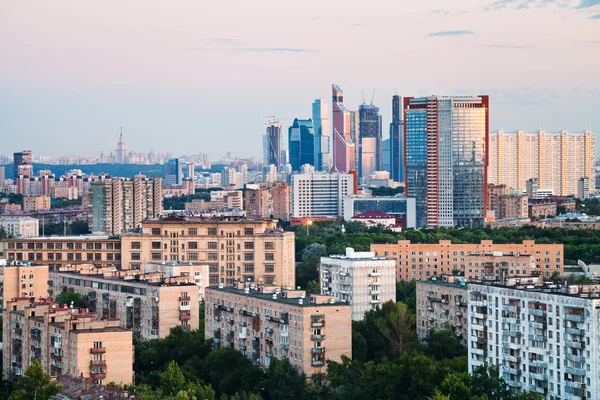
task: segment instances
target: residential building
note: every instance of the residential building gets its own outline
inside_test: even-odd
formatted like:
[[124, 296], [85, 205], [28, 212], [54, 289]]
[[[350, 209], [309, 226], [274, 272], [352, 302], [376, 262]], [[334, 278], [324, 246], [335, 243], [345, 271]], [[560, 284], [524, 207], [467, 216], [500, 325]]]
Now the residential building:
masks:
[[583, 200], [588, 199], [590, 195], [590, 178], [586, 177], [583, 177], [578, 180], [578, 185], [577, 198]]
[[78, 189], [75, 187], [56, 187], [56, 186], [51, 189], [50, 194], [52, 198], [59, 199], [64, 199], [71, 200], [80, 198]]
[[177, 158], [167, 160], [165, 174], [165, 178], [164, 182], [165, 186], [180, 185], [182, 182], [183, 177], [183, 173], [181, 161]]
[[243, 195], [241, 190], [233, 190], [229, 191], [211, 191], [210, 194], [211, 198], [211, 202], [219, 202], [222, 204], [221, 208], [230, 209], [243, 209]]
[[291, 187], [285, 182], [261, 182], [257, 184], [250, 184], [246, 185], [246, 190], [244, 196], [244, 206], [249, 216], [261, 219], [267, 219], [271, 218], [280, 219], [288, 222], [290, 218]]
[[23, 211], [30, 211], [49, 210], [51, 207], [51, 199], [49, 195], [40, 195], [36, 196], [23, 196]]
[[90, 264], [61, 267], [59, 271], [50, 272], [49, 289], [50, 296], [54, 297], [65, 291], [73, 291], [81, 294], [91, 312], [97, 313], [98, 318], [107, 319], [117, 319], [121, 327], [132, 331], [138, 340], [147, 340], [167, 337], [171, 328], [179, 326], [186, 331], [199, 329], [199, 290], [195, 283], [190, 282], [190, 276], [175, 276], [167, 277], [165, 273], [160, 272], [142, 273], [138, 271], [128, 271], [105, 268], [98, 268]]
[[37, 219], [26, 216], [0, 216], [0, 227], [9, 237], [18, 238], [31, 238], [39, 236], [39, 220]]
[[381, 226], [385, 227], [390, 230], [397, 232], [402, 232], [402, 225], [398, 224], [396, 217], [382, 211], [369, 211], [361, 213], [354, 215], [351, 219], [351, 221], [356, 222], [360, 222], [364, 224], [368, 227], [376, 227]]
[[278, 120], [273, 117], [269, 117], [266, 126], [266, 131], [263, 137], [263, 162], [264, 166], [273, 165], [278, 169], [283, 164], [281, 158], [283, 150], [282, 146], [281, 125]]
[[432, 96], [420, 98], [404, 97], [404, 124], [406, 168], [406, 194], [417, 199], [417, 226], [440, 227], [466, 226], [471, 227], [484, 226], [487, 189], [487, 149], [489, 126], [489, 96]]
[[48, 296], [48, 275], [49, 277], [48, 265], [40, 264], [17, 262], [10, 262], [1, 268], [2, 280], [2, 289], [0, 292], [2, 299], [1, 303], [2, 308], [6, 308], [6, 302], [14, 298], [21, 297], [40, 298], [44, 298]]
[[426, 280], [420, 280], [416, 282], [416, 304], [417, 334], [421, 340], [425, 340], [432, 329], [441, 329], [448, 324], [454, 328], [455, 335], [460, 343], [467, 346], [469, 329], [468, 322], [468, 292], [466, 284], [466, 279], [462, 277], [447, 276], [438, 278], [434, 277]]
[[382, 211], [395, 217], [398, 224], [403, 226], [404, 229], [416, 227], [416, 202], [415, 198], [400, 196], [375, 196], [375, 197], [364, 195], [351, 195], [342, 198], [344, 212], [343, 216], [346, 221], [350, 221], [354, 216], [365, 212]]
[[354, 184], [354, 175], [347, 173], [306, 173], [292, 175], [292, 217], [338, 217], [344, 215], [343, 197], [353, 194]]
[[600, 217], [589, 216], [585, 214], [577, 213], [566, 213], [553, 218], [543, 218], [530, 224], [542, 228], [558, 228], [579, 230], [580, 229], [600, 229]]
[[15, 204], [9, 203], [9, 200], [5, 198], [0, 200], [0, 212], [5, 213], [10, 213], [14, 211], [21, 211], [23, 207], [19, 204]]
[[[488, 177], [489, 183], [502, 184], [524, 191], [526, 190], [526, 182], [531, 179], [536, 179], [540, 188], [549, 188], [554, 196], [568, 196], [577, 195], [579, 179], [584, 178], [593, 179], [595, 175], [595, 134], [591, 131], [587, 130], [583, 132], [573, 133], [563, 130], [556, 133], [552, 133], [542, 130], [531, 133], [520, 130], [515, 132], [498, 131], [490, 134], [490, 143]], [[505, 157], [510, 153], [512, 157]]]
[[5, 184], [5, 166], [0, 166], [0, 187], [3, 187]]
[[[397, 280], [428, 279], [433, 276], [452, 275], [456, 271], [465, 277], [482, 279], [486, 276], [502, 276], [504, 271], [508, 270], [507, 276], [514, 275], [534, 275], [549, 278], [555, 270], [562, 275], [564, 270], [563, 251], [563, 244], [539, 244], [532, 240], [525, 240], [520, 244], [503, 244], [495, 243], [491, 240], [483, 240], [478, 244], [456, 244], [448, 240], [441, 240], [435, 244], [412, 243], [408, 240], [400, 240], [394, 244], [372, 244], [371, 249], [377, 256], [395, 259], [397, 264]], [[522, 258], [522, 256], [534, 256], [534, 265], [530, 262], [528, 257]]]
[[209, 287], [206, 291], [205, 322], [206, 320], [205, 337], [214, 341], [215, 348], [230, 347], [242, 353], [255, 365], [267, 368], [273, 358], [289, 361], [300, 373], [304, 373], [308, 377], [326, 373], [326, 360], [339, 361], [342, 356], [351, 357], [352, 352], [351, 315], [351, 308], [348, 304], [336, 302], [334, 297], [312, 295], [307, 299], [304, 292], [278, 288], [249, 285], [234, 287]]
[[391, 179], [396, 182], [405, 182], [404, 173], [405, 169], [404, 160], [404, 141], [403, 122], [400, 115], [401, 109], [401, 97], [395, 94], [392, 99], [392, 121], [390, 125], [390, 157], [389, 155], [390, 163], [389, 170], [391, 174]]
[[395, 261], [375, 256], [374, 252], [355, 252], [353, 248], [346, 248], [346, 254], [320, 258], [320, 281], [321, 293], [326, 296], [335, 296], [338, 302], [349, 303], [352, 307], [352, 320], [359, 321], [363, 319], [366, 312], [379, 308], [388, 301], [396, 302]]
[[216, 285], [220, 283], [230, 286], [237, 282], [251, 282], [295, 287], [295, 249], [293, 232], [285, 232], [277, 226], [277, 222], [272, 220], [260, 220], [237, 217], [187, 217], [170, 217], [145, 221], [140, 232], [132, 232], [121, 236], [123, 269], [139, 269], [143, 264], [151, 262], [191, 262], [209, 265], [209, 285]]
[[557, 212], [557, 203], [552, 201], [540, 200], [542, 201], [530, 201], [528, 204], [528, 217], [531, 219], [536, 219], [556, 216]]
[[332, 87], [332, 117], [333, 137], [332, 141], [333, 145], [333, 164], [332, 171], [343, 172], [347, 172], [355, 169], [355, 145], [350, 136], [350, 113], [343, 104], [343, 93], [339, 86], [334, 84]]
[[[20, 166], [25, 165], [32, 166], [32, 154], [31, 150], [24, 150], [20, 152], [15, 152], [13, 156], [13, 182], [16, 182], [20, 174]], [[27, 175], [32, 177], [32, 174]]]
[[499, 366], [501, 376], [512, 389], [522, 393], [529, 391], [536, 392], [547, 398], [574, 399], [596, 399], [600, 390], [599, 367], [596, 361], [600, 356], [600, 351], [596, 345], [600, 325], [597, 314], [600, 304], [600, 284], [566, 285], [543, 284], [539, 281], [526, 282], [522, 279], [511, 279], [503, 284], [468, 284], [469, 300], [469, 328], [468, 363], [470, 372], [484, 363]]
[[288, 148], [289, 156], [289, 161], [292, 167], [292, 170], [296, 172], [301, 170], [301, 167], [306, 164], [314, 165], [315, 157], [315, 139], [313, 123], [312, 119], [300, 119], [296, 118], [288, 131], [288, 136], [289, 144]]
[[494, 217], [498, 219], [528, 218], [528, 196], [510, 189], [505, 185], [497, 185], [489, 184], [488, 188], [487, 205], [486, 210], [494, 212]]
[[312, 116], [314, 131], [314, 165], [316, 171], [329, 171], [330, 167], [330, 142], [328, 110], [327, 100], [321, 99], [316, 99], [312, 105]]
[[114, 269], [121, 269], [121, 240], [98, 235], [81, 235], [83, 236], [47, 237], [38, 237], [26, 239], [7, 239], [0, 241], [0, 245], [5, 249], [6, 258], [9, 263], [14, 261], [26, 263], [47, 264], [50, 271], [56, 270], [65, 265], [85, 263], [93, 263], [97, 266], [104, 266]]
[[380, 171], [383, 169], [382, 146], [382, 125], [381, 116], [379, 113], [379, 108], [371, 104], [361, 104], [359, 107], [359, 113], [360, 133], [358, 145], [358, 152], [359, 156], [358, 163], [358, 173], [360, 178], [371, 175], [376, 171]]
[[19, 297], [8, 301], [3, 316], [3, 379], [17, 378], [23, 375], [27, 367], [35, 360], [39, 361], [47, 374], [56, 377], [66, 374], [83, 378], [99, 384], [114, 383], [126, 385], [133, 383], [133, 368], [134, 354], [132, 332], [119, 327], [119, 320], [97, 320], [94, 313], [90, 313], [85, 310], [71, 309], [67, 306], [53, 305], [51, 300]]
[[273, 218], [279, 219], [285, 221], [289, 221], [291, 217], [291, 187], [285, 182], [274, 182], [271, 186], [271, 194], [273, 206]]
[[91, 230], [96, 233], [119, 234], [139, 228], [143, 219], [159, 217], [162, 213], [162, 178], [156, 178], [152, 179], [137, 177], [132, 180], [128, 179], [114, 178], [99, 182], [93, 182], [91, 186], [92, 198], [92, 223]]
[[201, 264], [189, 262], [187, 263], [178, 263], [176, 262], [168, 263], [164, 262], [153, 262], [144, 264], [143, 271], [143, 276], [154, 276], [157, 274], [161, 274], [166, 278], [183, 278], [185, 282], [195, 284], [198, 288], [198, 294], [200, 301], [203, 301], [205, 296], [205, 288], [209, 286], [209, 268], [208, 264]]

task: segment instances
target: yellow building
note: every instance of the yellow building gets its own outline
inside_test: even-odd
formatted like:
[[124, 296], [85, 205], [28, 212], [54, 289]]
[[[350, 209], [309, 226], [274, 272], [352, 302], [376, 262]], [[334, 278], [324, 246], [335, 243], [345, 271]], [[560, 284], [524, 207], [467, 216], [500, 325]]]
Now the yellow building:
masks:
[[49, 210], [51, 207], [51, 199], [49, 195], [40, 195], [36, 196], [23, 196], [23, 211], [30, 211]]
[[48, 295], [48, 284], [49, 274], [48, 265], [19, 262], [12, 262], [0, 269], [2, 276], [2, 289], [0, 293], [2, 296], [2, 307], [6, 308], [6, 302], [14, 298], [20, 297], [27, 298], [46, 298]]

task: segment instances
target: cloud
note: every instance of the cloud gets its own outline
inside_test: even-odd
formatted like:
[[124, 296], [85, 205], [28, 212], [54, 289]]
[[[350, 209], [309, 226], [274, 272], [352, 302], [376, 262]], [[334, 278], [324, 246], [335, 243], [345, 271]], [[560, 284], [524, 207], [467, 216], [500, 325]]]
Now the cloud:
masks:
[[468, 30], [454, 30], [450, 31], [443, 31], [430, 33], [426, 36], [434, 37], [443, 36], [454, 36], [469, 35], [473, 35], [476, 33], [475, 32]]
[[450, 14], [450, 11], [442, 9], [438, 9], [431, 12], [430, 15], [439, 16], [446, 16]]
[[[484, 11], [496, 11], [506, 9], [520, 10], [524, 9], [537, 8], [543, 8], [549, 5], [553, 5], [562, 8], [571, 7], [570, 0], [499, 0], [487, 5], [484, 9]], [[600, 2], [600, 0], [582, 0], [582, 2], [596, 2]]]
[[523, 49], [532, 48], [528, 46], [518, 45], [507, 45], [491, 44], [488, 44], [484, 45], [480, 45], [476, 47], [490, 48], [494, 48], [513, 49]]
[[213, 43], [226, 44], [232, 44], [237, 42], [237, 40], [229, 38], [224, 38], [217, 37], [213, 38], [210, 38], [209, 41]]
[[579, 8], [587, 8], [592, 7], [598, 5], [600, 5], [600, 0], [582, 0], [580, 4], [576, 7]]
[[600, 14], [596, 14], [598, 15], [591, 16], [590, 19], [600, 19]]
[[316, 51], [311, 49], [295, 48], [291, 48], [269, 47], [262, 48], [244, 47], [239, 48], [234, 48], [230, 51], [241, 52], [284, 52], [299, 53], [314, 52]]

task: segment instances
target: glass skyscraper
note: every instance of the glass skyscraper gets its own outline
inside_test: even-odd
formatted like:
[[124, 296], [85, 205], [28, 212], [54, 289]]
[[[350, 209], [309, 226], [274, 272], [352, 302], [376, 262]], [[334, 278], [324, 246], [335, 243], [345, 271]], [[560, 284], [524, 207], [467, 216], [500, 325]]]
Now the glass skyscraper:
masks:
[[404, 137], [402, 129], [402, 120], [400, 115], [401, 105], [400, 106], [401, 99], [399, 95], [394, 95], [392, 99], [392, 122], [390, 125], [390, 139], [391, 143], [390, 148], [390, 164], [389, 169], [392, 180], [396, 182], [404, 182]]
[[417, 198], [417, 225], [431, 227], [482, 226], [485, 220], [485, 208], [487, 193], [487, 162], [489, 127], [489, 96], [433, 96], [424, 98], [404, 98], [405, 123], [406, 191], [408, 195]]
[[312, 115], [314, 130], [314, 166], [316, 171], [328, 171], [330, 162], [329, 156], [330, 152], [330, 145], [329, 124], [327, 102], [322, 99], [316, 99], [312, 105]]
[[266, 126], [266, 131], [263, 137], [263, 161], [265, 168], [272, 164], [278, 169], [283, 163], [282, 158], [282, 150], [281, 126], [278, 120], [270, 117]]
[[301, 166], [305, 164], [314, 165], [314, 145], [315, 137], [312, 119], [298, 119], [296, 118], [288, 131], [289, 135], [289, 143], [288, 147], [290, 162], [293, 171], [300, 171]]
[[359, 107], [359, 152], [358, 173], [360, 178], [370, 175], [376, 171], [380, 171], [383, 169], [382, 148], [382, 134], [381, 117], [379, 113], [379, 108], [371, 104], [361, 104]]

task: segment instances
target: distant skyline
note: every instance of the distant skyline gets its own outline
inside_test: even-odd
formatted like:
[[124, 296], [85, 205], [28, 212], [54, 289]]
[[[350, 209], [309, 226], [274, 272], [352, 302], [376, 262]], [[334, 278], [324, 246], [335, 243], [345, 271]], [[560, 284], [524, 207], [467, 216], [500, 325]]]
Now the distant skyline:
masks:
[[0, 154], [29, 149], [36, 155], [97, 155], [115, 150], [121, 125], [128, 150], [187, 154], [207, 152], [219, 157], [230, 151], [238, 157], [262, 157], [262, 138], [268, 116], [278, 117], [285, 132], [295, 118], [311, 118], [313, 100], [323, 97], [331, 108], [331, 83], [343, 87], [345, 105], [351, 110], [357, 110], [363, 95], [368, 104], [375, 88], [374, 104], [382, 110], [384, 139], [389, 136], [392, 96], [459, 95], [490, 95], [490, 130], [600, 130], [600, 0], [434, 0], [413, 3], [373, 0], [367, 8], [362, 0], [282, 2], [276, 0], [211, 2], [183, 0], [177, 2], [115, 1], [101, 2], [39, 1], [0, 3], [0, 129]]

